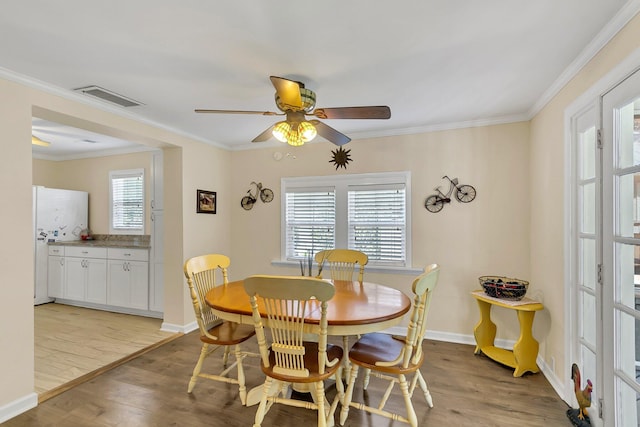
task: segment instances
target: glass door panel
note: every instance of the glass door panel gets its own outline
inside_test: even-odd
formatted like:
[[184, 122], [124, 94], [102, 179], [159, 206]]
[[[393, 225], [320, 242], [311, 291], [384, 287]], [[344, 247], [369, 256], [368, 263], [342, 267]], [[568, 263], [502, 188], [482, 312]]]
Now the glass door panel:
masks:
[[580, 241], [579, 253], [580, 261], [580, 285], [585, 287], [593, 291], [595, 289], [596, 277], [596, 243], [594, 238], [581, 238]]
[[605, 407], [612, 406], [615, 411], [604, 411], [604, 425], [639, 426], [639, 414], [638, 399], [640, 395], [640, 384], [637, 379], [640, 372], [638, 340], [640, 313], [636, 295], [640, 286], [640, 199], [640, 146], [638, 113], [640, 109], [640, 73], [636, 72], [605, 95], [602, 100], [603, 138], [602, 208], [603, 214], [603, 231], [602, 240], [604, 273], [602, 298], [604, 354], [603, 359], [603, 376], [606, 380], [603, 389]]

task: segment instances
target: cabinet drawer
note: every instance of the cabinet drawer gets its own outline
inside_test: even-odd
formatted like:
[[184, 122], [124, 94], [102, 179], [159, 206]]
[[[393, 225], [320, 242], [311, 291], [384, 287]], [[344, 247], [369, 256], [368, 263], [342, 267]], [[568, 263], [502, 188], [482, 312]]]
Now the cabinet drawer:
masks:
[[106, 258], [107, 254], [107, 248], [101, 247], [88, 247], [70, 246], [65, 247], [65, 256], [70, 257], [95, 258]]
[[107, 255], [107, 259], [127, 260], [134, 261], [148, 261], [149, 256], [148, 255], [149, 251], [146, 249], [140, 249], [118, 248], [108, 248]]
[[65, 254], [65, 248], [62, 246], [55, 245], [51, 245], [49, 246], [48, 247], [48, 255], [55, 256], [64, 256]]

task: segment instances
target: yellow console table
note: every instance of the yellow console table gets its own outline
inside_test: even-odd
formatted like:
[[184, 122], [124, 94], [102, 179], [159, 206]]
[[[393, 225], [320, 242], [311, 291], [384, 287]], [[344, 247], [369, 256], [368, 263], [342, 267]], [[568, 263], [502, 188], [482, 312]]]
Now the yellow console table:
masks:
[[[497, 298], [490, 297], [482, 291], [473, 291], [472, 295], [477, 301], [480, 312], [480, 320], [473, 330], [476, 342], [475, 354], [481, 353], [498, 362], [515, 369], [513, 376], [518, 378], [528, 371], [535, 373], [539, 371], [536, 361], [539, 345], [532, 334], [532, 328], [535, 312], [544, 308], [542, 304], [536, 301], [526, 298], [520, 301], [501, 300]], [[494, 342], [497, 328], [490, 318], [491, 309], [493, 305], [516, 311], [520, 326], [520, 335], [512, 350], [507, 350], [495, 347]]]

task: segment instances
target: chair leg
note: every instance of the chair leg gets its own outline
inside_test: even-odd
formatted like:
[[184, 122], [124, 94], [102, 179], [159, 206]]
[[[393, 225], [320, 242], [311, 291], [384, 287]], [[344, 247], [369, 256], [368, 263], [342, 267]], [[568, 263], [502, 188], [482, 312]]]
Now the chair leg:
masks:
[[365, 368], [364, 371], [363, 386], [363, 390], [367, 390], [370, 380], [370, 376], [371, 370], [367, 368]]
[[[345, 357], [342, 363], [343, 363], [344, 369], [344, 373], [345, 379], [349, 380], [348, 379], [350, 374], [350, 362], [348, 358], [349, 357]], [[347, 336], [342, 336], [343, 346], [344, 351], [348, 354], [349, 348], [349, 337]]]
[[230, 346], [225, 346], [224, 350], [223, 361], [223, 368], [226, 368], [228, 363], [228, 359], [230, 352]]
[[[315, 383], [315, 389], [312, 391], [315, 395], [315, 402], [317, 406], [318, 417], [317, 426], [320, 427], [327, 427], [327, 422], [328, 414], [325, 410], [325, 403], [324, 382], [320, 381]], [[330, 424], [333, 425], [333, 423]]]
[[[245, 382], [245, 378], [243, 366], [243, 360], [244, 356], [241, 351], [240, 345], [239, 344], [235, 346], [235, 355], [237, 363], [237, 376], [239, 388], [239, 394], [242, 405], [246, 407], [247, 393]], [[225, 350], [225, 355], [226, 357], [228, 347], [228, 345]], [[226, 360], [225, 362], [225, 368], [226, 366]]]
[[263, 386], [262, 397], [255, 415], [255, 419], [253, 427], [261, 427], [262, 422], [266, 413], [268, 398], [271, 389], [273, 384], [273, 379], [267, 376], [265, 382]]
[[203, 342], [200, 355], [196, 365], [194, 368], [188, 387], [188, 393], [191, 393], [197, 381], [199, 375], [201, 371], [204, 360], [208, 354], [208, 344]]
[[343, 401], [342, 406], [340, 417], [340, 425], [344, 425], [348, 416], [350, 404], [351, 404], [353, 391], [359, 367], [353, 363], [351, 366], [351, 371], [349, 376], [349, 380], [348, 384]]
[[425, 381], [420, 371], [418, 370], [417, 369], [416, 374], [420, 387], [422, 390], [424, 394], [426, 401], [430, 408], [433, 408], [433, 402], [432, 397]]
[[334, 399], [330, 407], [328, 421], [333, 422], [335, 417], [335, 412], [339, 403], [343, 405], [344, 401], [345, 394], [344, 385], [342, 381], [342, 367], [339, 367], [336, 373], [336, 386], [337, 394]]
[[407, 418], [411, 427], [418, 427], [417, 421], [417, 417], [411, 401], [411, 397], [409, 391], [409, 386], [406, 379], [405, 375], [401, 374], [398, 375], [399, 383], [405, 403], [407, 414]]

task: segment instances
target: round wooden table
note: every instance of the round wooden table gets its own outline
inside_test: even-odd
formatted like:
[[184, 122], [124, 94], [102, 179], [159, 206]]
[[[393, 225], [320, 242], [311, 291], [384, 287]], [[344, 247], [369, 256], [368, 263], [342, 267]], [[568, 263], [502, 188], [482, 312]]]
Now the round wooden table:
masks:
[[[356, 335], [380, 331], [399, 324], [404, 316], [411, 308], [411, 301], [402, 291], [382, 285], [368, 282], [346, 281], [331, 281], [337, 289], [334, 297], [329, 301], [327, 311], [327, 319], [328, 323], [327, 334], [334, 336], [342, 336], [346, 345], [348, 335]], [[205, 302], [218, 317], [225, 320], [248, 325], [254, 325], [248, 293], [245, 292], [243, 281], [235, 281], [224, 285], [216, 286], [205, 295]], [[258, 403], [262, 394], [262, 386], [254, 388], [248, 392], [246, 405], [251, 406]], [[304, 322], [310, 325], [310, 332], [319, 321], [319, 310], [309, 310]], [[266, 313], [261, 302], [258, 297], [259, 312], [266, 318]], [[343, 359], [345, 366], [345, 373], [349, 371], [348, 357]], [[349, 348], [344, 348], [347, 353]], [[301, 389], [297, 391], [309, 391]]]
[[[401, 291], [384, 285], [367, 282], [347, 281], [332, 281], [336, 289], [334, 297], [329, 301], [327, 313], [328, 327], [328, 335], [339, 336], [354, 335], [380, 331], [399, 324], [403, 316], [411, 309], [411, 300]], [[239, 323], [252, 325], [253, 321], [249, 298], [244, 289], [243, 281], [235, 281], [214, 288], [206, 294], [205, 299], [216, 315], [222, 319]], [[311, 324], [317, 323], [319, 319], [319, 311], [313, 311], [308, 314], [306, 321]]]

